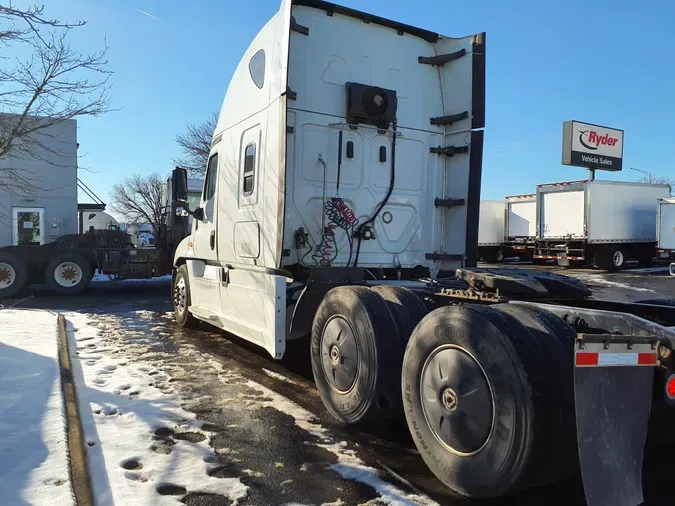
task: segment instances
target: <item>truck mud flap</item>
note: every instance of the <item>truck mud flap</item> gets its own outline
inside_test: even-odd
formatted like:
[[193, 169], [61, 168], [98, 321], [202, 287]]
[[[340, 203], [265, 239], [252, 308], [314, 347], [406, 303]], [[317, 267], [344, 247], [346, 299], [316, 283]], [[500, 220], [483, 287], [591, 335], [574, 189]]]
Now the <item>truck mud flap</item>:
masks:
[[581, 335], [575, 349], [575, 402], [579, 456], [585, 494], [588, 506], [637, 506], [643, 503], [642, 474], [644, 449], [651, 406], [656, 350], [649, 344], [583, 342]]

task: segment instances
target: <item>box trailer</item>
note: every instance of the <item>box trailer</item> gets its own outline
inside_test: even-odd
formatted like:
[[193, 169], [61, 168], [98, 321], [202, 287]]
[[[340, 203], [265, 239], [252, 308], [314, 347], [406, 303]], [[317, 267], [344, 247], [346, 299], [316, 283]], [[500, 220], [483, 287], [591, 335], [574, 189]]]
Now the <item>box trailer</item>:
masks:
[[670, 196], [670, 189], [668, 185], [591, 180], [545, 184], [537, 186], [537, 230], [535, 260], [556, 259], [561, 266], [579, 266], [592, 262], [596, 267], [610, 271], [622, 268], [628, 258], [635, 258], [643, 265], [649, 265], [654, 257], [657, 240], [656, 220], [658, 199]]
[[532, 260], [534, 253], [536, 235], [536, 194], [526, 194], [522, 195], [505, 196], [506, 215], [506, 222], [505, 243], [503, 247], [504, 257], [518, 256], [521, 260]]
[[[658, 200], [657, 217], [657, 250], [656, 254], [658, 259], [675, 261], [675, 198], [664, 198]], [[670, 263], [670, 274], [675, 276], [675, 263]]]
[[505, 204], [503, 200], [497, 201], [490, 201], [486, 200], [480, 202], [479, 230], [478, 235], [478, 257], [484, 261], [490, 263], [500, 262], [504, 259], [503, 250], [505, 226]]

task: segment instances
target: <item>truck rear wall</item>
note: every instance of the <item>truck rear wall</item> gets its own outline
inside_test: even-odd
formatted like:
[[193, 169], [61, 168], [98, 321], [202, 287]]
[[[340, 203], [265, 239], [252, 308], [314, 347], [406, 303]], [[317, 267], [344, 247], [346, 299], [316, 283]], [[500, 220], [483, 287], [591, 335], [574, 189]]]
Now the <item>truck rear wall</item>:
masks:
[[500, 245], [504, 242], [505, 201], [480, 201], [480, 208], [479, 230], [478, 243], [479, 246]]
[[532, 199], [521, 201], [511, 201], [507, 200], [506, 204], [507, 208], [507, 223], [506, 236], [508, 239], [525, 238], [533, 238], [536, 234], [536, 201], [533, 197]]
[[544, 188], [538, 193], [540, 213], [540, 224], [539, 237], [546, 239], [570, 237], [575, 238], [585, 238], [585, 232], [584, 220], [585, 214], [585, 192], [583, 188], [577, 188], [564, 191], [548, 191]]
[[588, 226], [588, 243], [617, 242], [647, 242], [656, 241], [656, 220], [658, 198], [670, 197], [670, 188], [666, 185], [649, 185], [638, 183], [629, 183], [602, 181], [594, 181], [589, 183], [588, 210], [587, 222]]
[[661, 249], [675, 250], [675, 199], [667, 199], [669, 200], [658, 202], [658, 247]]

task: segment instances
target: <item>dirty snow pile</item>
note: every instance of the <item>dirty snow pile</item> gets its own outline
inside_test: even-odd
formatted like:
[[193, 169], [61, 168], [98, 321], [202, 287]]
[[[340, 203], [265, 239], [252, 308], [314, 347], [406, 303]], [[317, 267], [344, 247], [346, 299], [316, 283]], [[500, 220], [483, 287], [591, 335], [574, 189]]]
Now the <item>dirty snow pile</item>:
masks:
[[118, 504], [150, 505], [177, 504], [179, 499], [190, 493], [208, 493], [221, 495], [236, 504], [247, 496], [248, 488], [237, 478], [218, 478], [209, 475], [217, 466], [208, 439], [213, 434], [202, 428], [195, 415], [182, 409], [180, 397], [176, 394], [167, 375], [147, 365], [126, 362], [120, 353], [122, 349], [106, 346], [105, 335], [115, 330], [103, 323], [94, 328], [90, 317], [76, 313], [64, 313], [67, 318], [71, 353], [77, 348], [77, 360], [73, 360], [73, 372], [76, 384], [94, 498], [98, 505]]
[[0, 391], [0, 500], [1, 504], [62, 505], [75, 504], [70, 483], [66, 431], [66, 420], [61, 389], [58, 355], [58, 327], [56, 314], [40, 311], [0, 309]]

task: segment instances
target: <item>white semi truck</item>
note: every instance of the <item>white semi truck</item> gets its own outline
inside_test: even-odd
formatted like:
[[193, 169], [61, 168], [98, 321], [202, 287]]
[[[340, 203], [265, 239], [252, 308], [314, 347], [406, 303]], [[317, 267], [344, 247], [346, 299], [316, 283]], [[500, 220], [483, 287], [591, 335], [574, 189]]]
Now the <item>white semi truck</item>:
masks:
[[535, 260], [557, 260], [559, 265], [570, 267], [580, 266], [592, 262], [597, 268], [613, 271], [622, 268], [629, 258], [635, 258], [644, 266], [650, 265], [654, 257], [657, 240], [657, 199], [670, 196], [669, 185], [595, 180], [554, 183], [537, 185], [537, 231]]
[[593, 299], [580, 281], [544, 272], [476, 269], [485, 94], [485, 33], [455, 39], [320, 0], [285, 0], [245, 52], [227, 90], [211, 148], [203, 194], [197, 208], [187, 205], [187, 173], [176, 168], [173, 187], [178, 214], [194, 216], [192, 232], [175, 250], [172, 295], [177, 323], [188, 328], [206, 322], [261, 346], [276, 360], [283, 357], [288, 340], [306, 339], [317, 389], [328, 411], [343, 423], [384, 426], [404, 417], [419, 452], [430, 469], [456, 494], [466, 497], [497, 497], [573, 474], [580, 463], [588, 505], [634, 506], [642, 501], [642, 452], [652, 400], [664, 406], [664, 387], [675, 338], [673, 308], [650, 304], [620, 304]]

